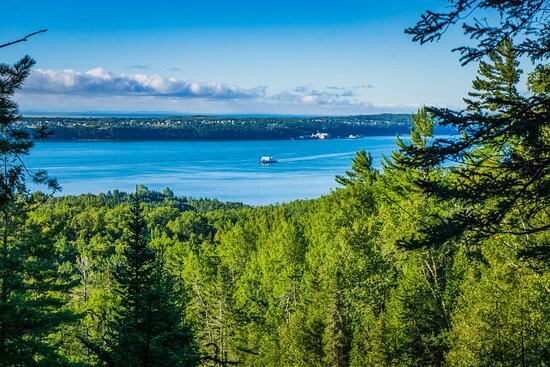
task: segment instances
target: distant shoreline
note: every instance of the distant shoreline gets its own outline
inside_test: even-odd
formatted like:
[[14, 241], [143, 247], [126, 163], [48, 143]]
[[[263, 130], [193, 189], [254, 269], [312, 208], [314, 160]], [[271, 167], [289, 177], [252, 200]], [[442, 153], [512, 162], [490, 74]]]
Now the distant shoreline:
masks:
[[[309, 141], [320, 141], [322, 142], [338, 140], [359, 140], [367, 138], [388, 137], [395, 137], [395, 134], [386, 134], [382, 135], [376, 135], [364, 136], [356, 139], [342, 138], [336, 138], [324, 140], [309, 140], [287, 139], [282, 138], [280, 139], [147, 139], [125, 140], [117, 139], [119, 140], [111, 139], [85, 139], [71, 140], [51, 139], [49, 138], [41, 142], [47, 143], [66, 142], [76, 142], [74, 143], [83, 142], [118, 142], [122, 143], [141, 142], [229, 142], [233, 141], [237, 142], [256, 141], [294, 141], [298, 142]], [[401, 136], [410, 136], [410, 133], [398, 134]]]
[[[209, 116], [177, 116], [162, 118], [99, 117], [89, 118], [57, 117], [23, 118], [22, 123], [31, 130], [46, 126], [51, 132], [49, 141], [237, 141], [260, 140], [307, 140], [316, 135], [327, 139], [346, 138], [350, 136], [390, 136], [409, 133], [411, 125], [410, 114], [382, 114], [376, 115], [306, 117], [231, 117]], [[453, 133], [444, 129], [436, 129], [437, 134]]]

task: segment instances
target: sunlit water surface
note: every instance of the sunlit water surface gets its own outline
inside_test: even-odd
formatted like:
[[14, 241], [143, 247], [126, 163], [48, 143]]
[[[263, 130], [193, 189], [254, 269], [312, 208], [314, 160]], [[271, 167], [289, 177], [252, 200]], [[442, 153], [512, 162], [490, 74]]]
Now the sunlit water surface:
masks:
[[[25, 162], [29, 169], [46, 169], [52, 177], [56, 177], [63, 188], [62, 194], [98, 193], [116, 189], [132, 192], [136, 184], [143, 184], [152, 189], [159, 191], [168, 186], [176, 195], [213, 198], [225, 201], [237, 201], [255, 205], [290, 201], [296, 199], [315, 198], [328, 193], [337, 185], [333, 177], [350, 169], [351, 160], [357, 150], [363, 149], [372, 152], [375, 166], [379, 168], [382, 154], [389, 155], [395, 147], [394, 137], [369, 137], [353, 140], [344, 139], [308, 141], [278, 140], [260, 141], [159, 141], [137, 142], [39, 142]], [[273, 156], [279, 163], [267, 165], [258, 165], [258, 159], [265, 155]]]

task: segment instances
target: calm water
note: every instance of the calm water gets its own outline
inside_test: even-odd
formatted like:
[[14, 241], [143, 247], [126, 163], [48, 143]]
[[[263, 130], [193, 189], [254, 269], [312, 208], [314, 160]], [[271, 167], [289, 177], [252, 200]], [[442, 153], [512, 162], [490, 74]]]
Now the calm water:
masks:
[[[253, 205], [286, 202], [296, 199], [314, 198], [327, 193], [335, 186], [334, 176], [349, 170], [355, 151], [362, 149], [370, 151], [378, 167], [382, 153], [388, 155], [395, 148], [394, 137], [369, 137], [355, 140], [301, 141], [282, 140], [272, 141], [228, 141], [194, 142], [190, 141], [134, 142], [51, 142], [39, 143], [25, 160], [30, 169], [45, 169], [60, 182], [63, 188], [63, 194], [98, 193], [116, 189], [132, 192], [136, 184], [143, 184], [151, 189], [160, 190], [167, 186], [178, 195], [215, 198], [225, 201], [238, 201]], [[257, 163], [261, 155], [273, 155], [280, 163], [269, 165], [261, 165]]]

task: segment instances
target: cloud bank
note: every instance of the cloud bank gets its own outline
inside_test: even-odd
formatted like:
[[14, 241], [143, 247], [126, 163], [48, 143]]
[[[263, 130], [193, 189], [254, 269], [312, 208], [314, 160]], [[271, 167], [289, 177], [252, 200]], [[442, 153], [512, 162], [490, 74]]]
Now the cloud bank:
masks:
[[60, 95], [115, 96], [141, 96], [158, 97], [242, 100], [254, 100], [265, 102], [292, 104], [345, 105], [363, 104], [353, 99], [356, 95], [356, 90], [367, 86], [339, 87], [331, 86], [322, 90], [301, 86], [269, 96], [265, 92], [266, 88], [262, 86], [254, 88], [243, 88], [215, 82], [203, 82], [184, 80], [171, 77], [164, 77], [157, 74], [149, 75], [140, 73], [132, 74], [116, 74], [101, 68], [96, 68], [83, 72], [68, 69], [59, 71], [44, 69], [38, 69], [32, 72], [22, 91], [24, 93]]
[[355, 87], [348, 88], [344, 87], [328, 87], [324, 90], [316, 89], [304, 86], [300, 86], [291, 91], [285, 91], [271, 96], [270, 99], [275, 102], [291, 104], [327, 105], [338, 106], [349, 106], [353, 105], [360, 106], [365, 106], [369, 104], [359, 101], [355, 98], [357, 94], [356, 95]]
[[265, 87], [247, 89], [214, 82], [200, 82], [184, 80], [171, 77], [164, 77], [157, 74], [153, 75], [137, 74], [117, 74], [109, 72], [101, 68], [95, 68], [85, 72], [81, 72], [70, 69], [60, 71], [39, 69], [32, 72], [22, 90], [23, 93], [66, 95], [129, 96], [172, 97], [187, 98], [228, 99], [251, 99], [263, 97]]
[[[46, 108], [69, 109], [82, 108], [86, 109], [127, 108], [125, 109], [146, 108], [192, 111], [201, 113], [230, 111], [236, 113], [248, 113], [252, 112], [269, 113], [276, 111], [280, 113], [299, 113], [313, 114], [317, 113], [350, 114], [392, 111], [413, 111], [412, 106], [396, 105], [379, 106], [361, 99], [361, 90], [375, 88], [368, 84], [348, 86], [326, 86], [322, 88], [303, 86], [268, 94], [265, 86], [248, 88], [216, 82], [203, 82], [163, 76], [157, 74], [149, 75], [141, 72], [131, 73], [114, 73], [101, 68], [95, 68], [88, 71], [37, 69], [32, 72], [19, 94], [21, 100], [32, 109], [39, 110]], [[138, 70], [142, 65], [135, 65]], [[57, 105], [62, 107], [48, 107]]]

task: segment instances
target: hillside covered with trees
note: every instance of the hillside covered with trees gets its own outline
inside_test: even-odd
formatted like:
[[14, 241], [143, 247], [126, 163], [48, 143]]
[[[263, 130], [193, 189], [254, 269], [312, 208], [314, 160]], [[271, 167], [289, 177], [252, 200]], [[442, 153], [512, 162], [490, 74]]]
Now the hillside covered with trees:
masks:
[[[350, 135], [394, 135], [400, 133], [407, 133], [411, 123], [409, 114], [381, 114], [377, 115], [326, 117], [238, 117], [194, 116], [155, 118], [98, 117], [88, 118], [52, 117], [48, 118], [26, 117], [21, 122], [27, 127], [34, 129], [47, 127], [51, 134], [48, 140], [118, 140], [122, 141], [133, 140], [226, 140], [289, 139], [310, 135], [318, 131], [330, 133], [334, 137], [346, 137]], [[455, 132], [450, 129], [441, 129], [442, 133]]]
[[[409, 140], [397, 139], [398, 150], [384, 160], [382, 170], [374, 170], [369, 152], [358, 151], [347, 174], [335, 178], [342, 186], [318, 199], [261, 207], [177, 197], [168, 188], [159, 194], [139, 185], [134, 193], [112, 192], [100, 195], [52, 196], [61, 187], [45, 171], [27, 172], [21, 160], [32, 149], [34, 138], [47, 138], [45, 127], [32, 132], [20, 125], [17, 106], [11, 99], [35, 63], [28, 57], [0, 68], [0, 126], [2, 130], [0, 192], [0, 366], [332, 366], [547, 366], [550, 362], [550, 88], [548, 25], [540, 21], [546, 1], [493, 2], [495, 1], [452, 1], [449, 13], [427, 13], [410, 32], [419, 43], [436, 39], [466, 14], [477, 9], [497, 9], [502, 16], [499, 28], [487, 28], [481, 22], [464, 30], [480, 43], [475, 47], [460, 48], [464, 62], [479, 61], [479, 71], [462, 111], [425, 107], [413, 116]], [[527, 77], [527, 94], [517, 92], [521, 73], [517, 59], [524, 54], [538, 64]], [[457, 129], [460, 136], [450, 139], [433, 136], [435, 125]], [[28, 179], [43, 185], [45, 193], [28, 193]]]

